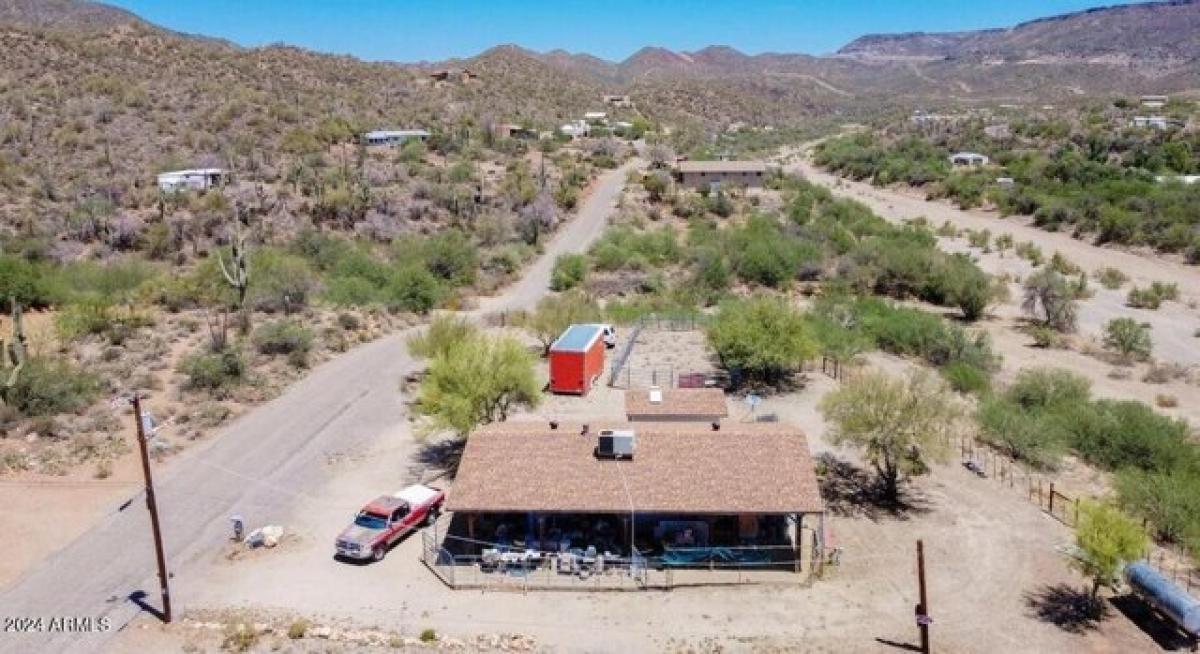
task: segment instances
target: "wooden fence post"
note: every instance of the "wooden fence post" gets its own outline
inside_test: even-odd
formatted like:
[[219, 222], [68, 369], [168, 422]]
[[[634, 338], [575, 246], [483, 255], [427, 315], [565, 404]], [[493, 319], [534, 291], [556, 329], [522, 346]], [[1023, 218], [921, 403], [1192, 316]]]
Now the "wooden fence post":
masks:
[[1049, 482], [1049, 492], [1048, 511], [1052, 516], [1054, 512], [1054, 497], [1055, 493], [1054, 486], [1054, 482]]

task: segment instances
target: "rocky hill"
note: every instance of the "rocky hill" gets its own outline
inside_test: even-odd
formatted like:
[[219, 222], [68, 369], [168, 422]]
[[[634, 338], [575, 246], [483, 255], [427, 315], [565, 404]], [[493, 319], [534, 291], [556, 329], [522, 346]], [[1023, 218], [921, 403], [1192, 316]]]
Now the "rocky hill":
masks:
[[1176, 0], [1100, 8], [1026, 22], [1011, 28], [949, 33], [921, 33], [863, 36], [839, 50], [838, 55], [878, 59], [952, 59], [1050, 63], [1073, 62], [1125, 63], [1175, 67], [1193, 65], [1200, 56], [1200, 3], [1195, 0]]

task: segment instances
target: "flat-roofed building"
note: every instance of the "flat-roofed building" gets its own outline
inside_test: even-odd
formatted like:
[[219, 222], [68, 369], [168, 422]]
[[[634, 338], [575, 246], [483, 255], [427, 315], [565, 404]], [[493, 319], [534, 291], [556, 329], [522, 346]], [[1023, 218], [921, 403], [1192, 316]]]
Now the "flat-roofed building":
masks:
[[760, 161], [744, 161], [721, 160], [717, 161], [682, 161], [677, 164], [675, 173], [677, 181], [686, 188], [698, 189], [706, 187], [711, 188], [718, 188], [731, 185], [749, 188], [758, 188], [764, 185], [768, 170], [767, 163]]

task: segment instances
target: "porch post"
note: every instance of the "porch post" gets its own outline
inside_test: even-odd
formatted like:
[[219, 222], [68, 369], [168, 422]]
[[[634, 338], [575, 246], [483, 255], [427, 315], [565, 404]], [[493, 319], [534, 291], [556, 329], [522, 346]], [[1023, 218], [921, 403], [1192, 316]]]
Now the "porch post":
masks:
[[471, 513], [467, 515], [467, 521], [468, 535], [470, 539], [475, 540], [476, 536], [475, 530], [476, 524], [476, 513]]
[[817, 570], [821, 569], [823, 565], [825, 538], [825, 514], [822, 510], [818, 515], [818, 528], [815, 548], [817, 548], [815, 559]]
[[801, 543], [803, 535], [803, 513], [794, 514], [794, 532], [792, 540], [795, 560], [794, 564], [795, 572], [799, 574], [802, 570], [802, 560], [803, 552]]
[[546, 517], [542, 515], [537, 516], [538, 528], [539, 550], [545, 549], [545, 537]]

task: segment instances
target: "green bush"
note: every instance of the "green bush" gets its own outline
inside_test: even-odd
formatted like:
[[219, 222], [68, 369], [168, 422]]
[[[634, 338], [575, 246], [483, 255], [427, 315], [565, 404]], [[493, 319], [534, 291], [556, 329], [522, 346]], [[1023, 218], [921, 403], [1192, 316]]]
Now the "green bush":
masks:
[[1104, 327], [1104, 342], [1105, 346], [1119, 353], [1122, 357], [1144, 359], [1150, 356], [1152, 348], [1152, 343], [1149, 329], [1132, 318], [1124, 317], [1111, 320]]
[[991, 382], [990, 374], [968, 363], [957, 361], [945, 366], [941, 372], [953, 389], [961, 393], [982, 395], [990, 390]]
[[308, 305], [310, 297], [317, 287], [318, 281], [308, 262], [304, 258], [271, 248], [253, 251], [250, 264], [251, 281], [247, 301], [252, 308], [262, 311], [292, 313]]
[[[95, 375], [77, 368], [65, 360], [43, 357], [31, 357], [16, 379], [15, 385], [7, 391], [6, 400], [8, 405], [24, 416], [46, 416], [77, 411], [91, 403], [101, 390], [100, 381]], [[0, 372], [7, 379], [8, 371], [0, 368]]]
[[287, 355], [289, 362], [298, 367], [304, 367], [307, 363], [307, 357], [312, 348], [313, 335], [310, 329], [296, 320], [289, 318], [261, 324], [254, 332], [253, 341], [256, 348], [260, 353], [268, 355]]
[[48, 307], [62, 301], [66, 291], [56, 282], [60, 281], [47, 265], [33, 263], [14, 255], [0, 254], [0, 299], [7, 310], [9, 297], [13, 298], [24, 307], [39, 309]]
[[185, 387], [191, 390], [203, 390], [213, 392], [224, 392], [242, 383], [245, 379], [247, 371], [245, 362], [241, 352], [232, 346], [219, 352], [212, 352], [206, 349], [195, 352], [182, 360], [178, 370], [186, 376]]
[[555, 261], [551, 275], [550, 288], [555, 291], [566, 291], [582, 284], [586, 280], [588, 264], [585, 256], [577, 254], [560, 255]]
[[1114, 290], [1118, 289], [1126, 283], [1129, 279], [1127, 275], [1117, 268], [1110, 267], [1106, 267], [1093, 274], [1103, 287], [1109, 290]]
[[1127, 297], [1127, 303], [1129, 307], [1157, 310], [1164, 301], [1177, 301], [1179, 296], [1178, 285], [1173, 283], [1153, 282], [1149, 287], [1143, 288], [1135, 287], [1130, 290]]
[[757, 297], [752, 299], [727, 302], [721, 306], [714, 320], [707, 325], [706, 334], [709, 345], [713, 348], [722, 367], [734, 374], [753, 380], [774, 384], [780, 382], [790, 373], [817, 355], [819, 348], [805, 317], [782, 300], [765, 297]]

